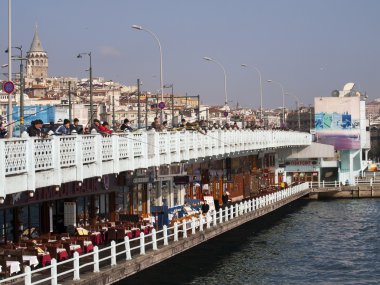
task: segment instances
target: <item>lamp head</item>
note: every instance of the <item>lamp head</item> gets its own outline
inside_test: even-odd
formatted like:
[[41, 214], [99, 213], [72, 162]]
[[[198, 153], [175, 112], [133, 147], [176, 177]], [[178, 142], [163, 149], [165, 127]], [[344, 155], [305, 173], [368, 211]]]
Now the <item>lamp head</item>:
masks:
[[79, 54], [78, 53], [77, 58], [82, 58], [82, 56], [83, 55]]
[[208, 57], [203, 57], [203, 59], [209, 61], [213, 61], [212, 58]]
[[274, 81], [272, 80], [267, 80], [268, 83], [269, 81], [269, 83]]
[[241, 67], [249, 67], [245, 64], [241, 64]]
[[134, 25], [130, 26], [134, 29], [141, 30], [143, 30], [142, 26], [136, 25]]

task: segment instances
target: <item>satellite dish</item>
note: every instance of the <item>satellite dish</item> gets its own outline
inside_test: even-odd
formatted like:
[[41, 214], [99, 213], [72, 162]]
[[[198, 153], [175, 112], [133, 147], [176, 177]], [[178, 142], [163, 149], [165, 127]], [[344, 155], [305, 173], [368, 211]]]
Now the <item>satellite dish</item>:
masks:
[[334, 97], [339, 97], [339, 91], [338, 90], [334, 90], [331, 92], [331, 96]]

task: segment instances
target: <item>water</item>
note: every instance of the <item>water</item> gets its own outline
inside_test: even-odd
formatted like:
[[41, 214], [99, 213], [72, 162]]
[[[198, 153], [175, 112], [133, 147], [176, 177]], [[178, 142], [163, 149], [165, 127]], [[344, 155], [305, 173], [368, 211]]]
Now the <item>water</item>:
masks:
[[380, 284], [380, 199], [361, 199], [356, 200], [302, 201], [289, 205], [277, 212], [255, 222], [250, 223], [214, 239], [187, 252], [135, 275], [118, 283], [118, 285], [125, 284], [231, 284], [235, 285], [244, 284]]

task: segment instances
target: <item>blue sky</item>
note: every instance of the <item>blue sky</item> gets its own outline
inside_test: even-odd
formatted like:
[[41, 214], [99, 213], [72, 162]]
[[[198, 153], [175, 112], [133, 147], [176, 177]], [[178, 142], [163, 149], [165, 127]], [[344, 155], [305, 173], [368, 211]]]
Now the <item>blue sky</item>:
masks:
[[[195, 0], [188, 1], [174, 0], [63, 0], [36, 0], [30, 1], [12, 0], [12, 12], [13, 45], [22, 45], [25, 52], [29, 49], [37, 22], [41, 41], [49, 57], [49, 76], [87, 77], [88, 59], [77, 60], [76, 55], [80, 52], [92, 51], [94, 76], [100, 76], [129, 85], [135, 84], [138, 77], [143, 81], [143, 90], [159, 91], [159, 49], [153, 37], [145, 32], [132, 29], [131, 25], [138, 24], [151, 30], [160, 38], [163, 51], [163, 75], [165, 84], [173, 84], [176, 95], [200, 95], [203, 103], [214, 104], [224, 104], [224, 79], [222, 70], [215, 63], [204, 61], [202, 57], [207, 56], [218, 60], [226, 68], [228, 98], [234, 106], [237, 101], [242, 105], [256, 108], [260, 105], [259, 78], [255, 70], [240, 68], [242, 63], [259, 68], [263, 78], [263, 107], [277, 107], [282, 105], [282, 94], [279, 85], [266, 83], [268, 78], [282, 83], [286, 93], [299, 97], [301, 102], [308, 106], [316, 96], [329, 96], [332, 90], [341, 89], [346, 82], [355, 82], [359, 90], [366, 92], [371, 100], [379, 97], [380, 61], [380, 1], [376, 0]], [[0, 51], [7, 49], [7, 0], [0, 0]], [[295, 99], [290, 95], [285, 98], [287, 107], [295, 108]], [[8, 62], [6, 54], [0, 53], [0, 64]]]

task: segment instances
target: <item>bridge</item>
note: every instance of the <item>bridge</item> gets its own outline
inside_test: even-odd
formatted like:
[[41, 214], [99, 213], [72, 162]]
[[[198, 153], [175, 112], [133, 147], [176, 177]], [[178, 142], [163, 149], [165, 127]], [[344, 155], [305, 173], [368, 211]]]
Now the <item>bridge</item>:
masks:
[[0, 140], [0, 169], [0, 197], [4, 198], [7, 194], [11, 194], [23, 191], [34, 191], [40, 187], [54, 186], [58, 187], [64, 183], [76, 181], [81, 182], [85, 179], [93, 177], [101, 177], [108, 174], [117, 174], [121, 172], [183, 162], [195, 162], [208, 157], [218, 159], [229, 157], [245, 156], [267, 150], [288, 147], [306, 146], [311, 144], [311, 135], [306, 133], [275, 130], [211, 130], [206, 133], [195, 131], [156, 132], [143, 130], [134, 132], [109, 135], [92, 134], [87, 135], [53, 136], [46, 138], [37, 138], [33, 137], [6, 139]]

